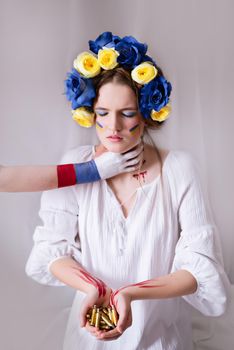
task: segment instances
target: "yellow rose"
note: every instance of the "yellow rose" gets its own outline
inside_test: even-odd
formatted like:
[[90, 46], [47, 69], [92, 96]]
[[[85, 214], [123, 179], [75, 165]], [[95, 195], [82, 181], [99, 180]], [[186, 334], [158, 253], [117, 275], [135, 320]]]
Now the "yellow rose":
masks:
[[89, 111], [84, 107], [80, 107], [72, 111], [72, 117], [77, 123], [83, 127], [91, 127], [94, 123], [94, 113], [93, 113]]
[[158, 112], [154, 110], [151, 111], [151, 118], [156, 121], [161, 122], [167, 119], [169, 114], [171, 111], [171, 106], [168, 104], [164, 107]]
[[144, 62], [134, 68], [131, 73], [132, 79], [138, 83], [143, 85], [148, 83], [156, 77], [157, 73], [157, 69], [149, 62]]
[[119, 55], [119, 53], [113, 48], [107, 48], [103, 47], [105, 48], [99, 50], [98, 53], [98, 61], [101, 67], [105, 70], [110, 70], [114, 68], [118, 65], [117, 58]]
[[80, 54], [79, 54], [75, 60], [74, 61], [73, 65], [76, 70], [80, 73], [87, 78], [91, 78], [99, 74], [101, 70], [100, 64], [99, 63], [96, 57], [92, 54], [88, 52], [84, 52]]

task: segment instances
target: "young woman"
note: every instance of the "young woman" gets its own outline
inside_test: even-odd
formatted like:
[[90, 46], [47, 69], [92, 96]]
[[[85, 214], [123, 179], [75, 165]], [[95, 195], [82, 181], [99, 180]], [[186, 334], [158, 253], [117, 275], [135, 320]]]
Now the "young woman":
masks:
[[[192, 341], [189, 303], [205, 315], [216, 316], [224, 313], [227, 300], [228, 281], [222, 266], [221, 254], [215, 228], [202, 192], [201, 186], [191, 157], [185, 152], [160, 149], [145, 141], [142, 165], [139, 170], [116, 175], [107, 180], [51, 191], [43, 194], [40, 213], [44, 225], [37, 227], [34, 236], [35, 243], [26, 267], [26, 273], [40, 283], [56, 286], [68, 285], [77, 290], [67, 327], [63, 350], [88, 349], [123, 349], [132, 350], [141, 349], [192, 350]], [[80, 55], [74, 65], [81, 77], [90, 69], [98, 72], [91, 79], [96, 92], [91, 106], [86, 102], [85, 109], [77, 105], [79, 121], [88, 122], [93, 118], [100, 144], [93, 146], [82, 146], [66, 154], [63, 160], [71, 162], [90, 161], [102, 146], [111, 152], [119, 154], [132, 149], [146, 136], [148, 128], [157, 128], [167, 116], [171, 86], [165, 79], [160, 69], [146, 53], [146, 48], [132, 37], [119, 38], [106, 31], [90, 45], [90, 49], [97, 54], [102, 70], [95, 68], [95, 60], [88, 60], [87, 52]], [[87, 312], [95, 304], [99, 306], [113, 305], [117, 311], [119, 318], [116, 328], [106, 331], [89, 325], [86, 319]], [[117, 64], [108, 69], [113, 59], [112, 51], [116, 54]], [[71, 76], [67, 80], [68, 98], [71, 86]], [[86, 61], [81, 59], [86, 55]]]

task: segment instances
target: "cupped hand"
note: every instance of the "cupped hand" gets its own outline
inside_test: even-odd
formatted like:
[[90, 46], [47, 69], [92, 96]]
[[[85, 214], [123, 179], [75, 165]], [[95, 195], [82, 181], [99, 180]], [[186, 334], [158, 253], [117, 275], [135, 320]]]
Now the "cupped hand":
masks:
[[[87, 327], [87, 318], [86, 316], [89, 311], [94, 305], [101, 306], [109, 306], [110, 296], [112, 292], [111, 288], [110, 288], [106, 286], [105, 289], [105, 294], [101, 296], [98, 294], [100, 294], [97, 288], [91, 286], [89, 291], [83, 301], [81, 306], [80, 315], [80, 326], [82, 327], [86, 326], [86, 327], [90, 332], [90, 327]], [[91, 327], [92, 331], [94, 327]]]
[[127, 291], [121, 290], [122, 291], [117, 291], [114, 293], [112, 293], [111, 301], [112, 307], [115, 307], [119, 317], [116, 328], [112, 330], [109, 331], [105, 331], [101, 330], [96, 332], [95, 334], [97, 338], [97, 339], [104, 340], [112, 340], [116, 339], [121, 336], [121, 335], [126, 329], [132, 325], [131, 299]]

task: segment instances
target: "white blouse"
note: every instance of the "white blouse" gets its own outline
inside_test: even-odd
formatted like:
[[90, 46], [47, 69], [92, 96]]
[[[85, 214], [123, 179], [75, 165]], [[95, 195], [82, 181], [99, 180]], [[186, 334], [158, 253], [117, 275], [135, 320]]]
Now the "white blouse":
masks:
[[[26, 273], [40, 283], [55, 286], [64, 285], [50, 273], [49, 266], [56, 259], [70, 255], [92, 274], [102, 280], [113, 289], [126, 285], [161, 276], [180, 269], [188, 270], [197, 279], [198, 287], [196, 293], [186, 296], [161, 300], [139, 300], [132, 303], [133, 324], [116, 341], [99, 341], [79, 326], [79, 309], [85, 294], [78, 291], [72, 307], [65, 337], [64, 350], [84, 349], [89, 350], [137, 350], [159, 350], [192, 350], [192, 340], [189, 308], [188, 303], [206, 315], [215, 316], [221, 315], [225, 311], [227, 300], [228, 280], [222, 266], [222, 257], [217, 233], [210, 214], [192, 158], [184, 151], [170, 151], [164, 162], [162, 176], [158, 176], [151, 182], [137, 189], [135, 202], [126, 219], [124, 216], [121, 207], [113, 192], [105, 180], [44, 192], [41, 199], [40, 216], [44, 224], [37, 227], [34, 234], [34, 246], [26, 266]], [[92, 159], [95, 147], [89, 145], [76, 148], [66, 154], [61, 163], [81, 162]]]

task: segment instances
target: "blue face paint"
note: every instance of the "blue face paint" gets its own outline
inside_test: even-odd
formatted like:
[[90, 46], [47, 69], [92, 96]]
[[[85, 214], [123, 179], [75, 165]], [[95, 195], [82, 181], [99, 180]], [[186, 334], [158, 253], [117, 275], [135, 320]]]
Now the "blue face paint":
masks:
[[96, 122], [96, 127], [103, 129], [104, 127], [102, 124], [97, 121]]
[[129, 129], [129, 132], [133, 133], [138, 129], [140, 125], [138, 124], [136, 124], [136, 125]]

